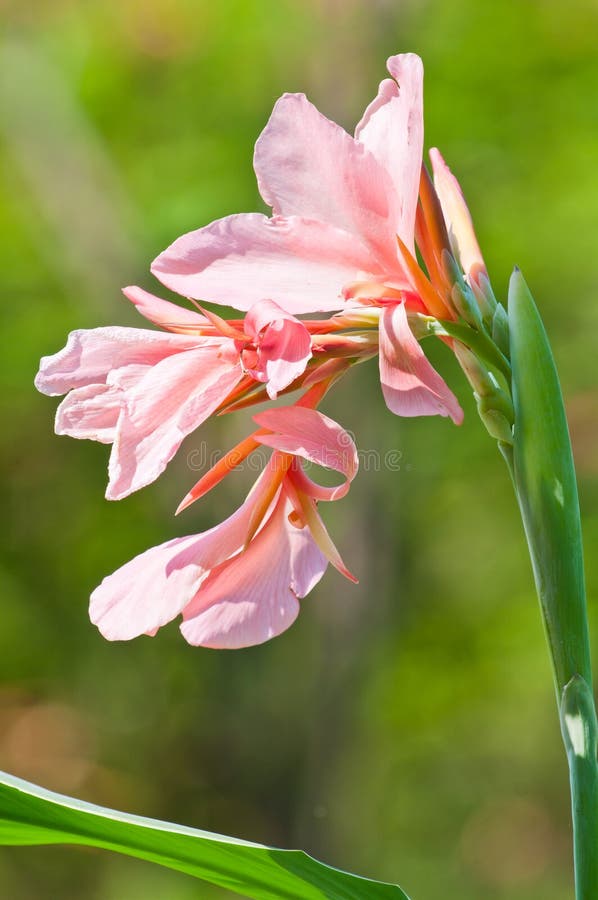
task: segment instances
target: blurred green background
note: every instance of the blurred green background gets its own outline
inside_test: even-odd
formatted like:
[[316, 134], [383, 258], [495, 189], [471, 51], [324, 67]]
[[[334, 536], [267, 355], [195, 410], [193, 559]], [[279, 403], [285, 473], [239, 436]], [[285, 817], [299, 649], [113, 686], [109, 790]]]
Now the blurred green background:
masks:
[[[598, 501], [596, 343], [598, 320], [598, 57], [596, 0], [499, 0], [369, 0], [194, 0], [4, 0], [0, 7], [0, 147], [4, 426], [0, 439], [4, 473], [0, 661], [0, 767], [54, 789], [99, 803], [282, 846], [299, 846], [334, 865], [399, 883], [416, 899], [558, 900], [572, 895], [567, 778], [543, 636], [518, 515], [502, 461], [482, 428], [455, 360], [440, 345], [434, 359], [463, 401], [467, 421], [459, 430], [443, 419], [397, 420], [384, 409], [374, 363], [358, 368], [323, 408], [355, 433], [361, 449], [400, 452], [400, 469], [365, 466], [348, 499], [325, 511], [333, 535], [361, 582], [353, 588], [332, 570], [306, 601], [296, 626], [274, 642], [244, 651], [218, 652], [187, 647], [174, 623], [154, 637], [116, 645], [104, 641], [87, 619], [87, 596], [104, 575], [148, 546], [213, 525], [239, 504], [245, 484], [240, 474], [176, 522], [171, 513], [198, 475], [189, 464], [201, 441], [227, 447], [246, 433], [244, 416], [221, 419], [190, 437], [160, 482], [115, 505], [103, 500], [108, 448], [52, 435], [55, 401], [36, 394], [32, 383], [39, 357], [59, 350], [72, 328], [143, 324], [120, 294], [120, 286], [136, 282], [154, 290], [148, 263], [178, 235], [226, 214], [261, 208], [251, 167], [252, 145], [282, 91], [305, 91], [322, 111], [351, 130], [384, 74], [386, 56], [407, 48], [422, 54], [426, 68], [426, 145], [439, 145], [466, 191], [496, 291], [503, 297], [512, 264], [521, 265], [545, 317], [563, 380], [580, 480], [592, 622], [596, 636]], [[182, 900], [231, 896], [184, 876], [111, 854], [65, 848], [7, 850], [0, 854], [0, 893], [11, 900]]]

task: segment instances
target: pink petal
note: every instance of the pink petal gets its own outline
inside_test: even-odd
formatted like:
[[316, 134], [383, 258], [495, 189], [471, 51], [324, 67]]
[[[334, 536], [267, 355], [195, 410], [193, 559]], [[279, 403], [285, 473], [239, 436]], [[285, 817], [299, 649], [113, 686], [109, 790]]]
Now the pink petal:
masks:
[[260, 301], [251, 307], [247, 313], [244, 320], [244, 332], [255, 341], [259, 338], [260, 332], [269, 325], [279, 320], [298, 322], [299, 320], [285, 310], [277, 303], [268, 299]]
[[258, 351], [260, 362], [264, 372], [264, 379], [267, 383], [267, 393], [271, 399], [275, 399], [278, 393], [283, 390], [304, 372], [312, 355], [311, 348], [311, 337], [305, 326], [300, 322], [280, 320], [267, 327], [259, 344]]
[[357, 449], [350, 435], [335, 421], [315, 410], [298, 406], [289, 406], [265, 410], [252, 418], [263, 428], [271, 429], [274, 433], [254, 436], [257, 441], [278, 450], [296, 455], [343, 474], [349, 483], [357, 472], [359, 463]]
[[72, 389], [91, 384], [105, 383], [109, 371], [130, 364], [153, 364], [168, 356], [197, 345], [197, 338], [132, 328], [106, 327], [94, 329], [74, 331], [69, 335], [66, 346], [56, 354], [42, 358], [35, 383], [38, 390], [47, 395], [61, 395]]
[[449, 237], [456, 257], [459, 261], [465, 273], [475, 276], [481, 272], [487, 274], [485, 265], [474, 230], [473, 222], [459, 183], [448, 167], [439, 151], [434, 147], [429, 154], [433, 169], [434, 185], [439, 198]]
[[184, 621], [180, 628], [184, 637], [191, 644], [223, 649], [232, 649], [259, 644], [281, 633], [293, 623], [299, 612], [298, 598], [304, 597], [321, 578], [327, 566], [327, 560], [317, 548], [307, 528], [299, 529], [289, 523], [290, 504], [281, 497], [265, 527], [254, 537], [247, 549], [214, 571], [201, 585], [197, 594], [183, 612]]
[[375, 275], [383, 274], [381, 269], [372, 272], [372, 255], [353, 235], [329, 225], [297, 217], [269, 219], [260, 214], [240, 214], [221, 219], [203, 228], [180, 237], [153, 262], [152, 273], [167, 287], [183, 295], [201, 300], [229, 305], [240, 310], [247, 310], [264, 298], [275, 297], [289, 313], [300, 313], [340, 309], [345, 305], [340, 292], [345, 283], [364, 279], [364, 271]]
[[253, 505], [247, 500], [230, 518], [204, 533], [175, 539], [145, 551], [105, 578], [92, 594], [90, 602], [90, 618], [107, 640], [128, 640], [143, 634], [152, 633], [178, 615], [196, 593], [199, 585], [210, 570], [239, 550], [243, 543]]
[[155, 480], [167, 466], [185, 437], [199, 426], [222, 402], [238, 381], [242, 374], [233, 341], [209, 338], [201, 338], [202, 346], [169, 357], [156, 364], [126, 395], [125, 408], [120, 418], [109, 465], [110, 480], [106, 494], [107, 499], [120, 499]]
[[286, 490], [295, 510], [305, 522], [314, 541], [327, 560], [345, 577], [354, 583], [358, 583], [358, 579], [351, 573], [344, 563], [325, 526], [318, 512], [317, 504], [313, 498], [299, 491], [295, 491], [294, 477], [296, 473], [292, 473], [292, 478], [286, 483]]
[[454, 395], [427, 359], [410, 329], [404, 304], [384, 308], [380, 318], [380, 355], [379, 359], [382, 390], [388, 408], [397, 415], [405, 416], [434, 415], [450, 416], [457, 425], [463, 421], [463, 413]]
[[111, 370], [108, 374], [106, 380], [107, 385], [117, 387], [123, 391], [127, 391], [135, 387], [138, 383], [151, 369], [152, 365], [135, 364], [131, 364], [116, 368]]
[[390, 58], [387, 63], [388, 70], [399, 86], [387, 79], [382, 82], [377, 96], [367, 109], [356, 130], [356, 138], [365, 145], [391, 177], [400, 205], [396, 231], [412, 252], [414, 247], [415, 216], [417, 204], [423, 148], [423, 66], [420, 58], [414, 54], [402, 54]]
[[310, 333], [302, 322], [284, 311], [274, 301], [264, 300], [255, 305], [246, 315], [244, 326], [246, 332], [257, 346], [257, 364], [252, 368], [248, 368], [249, 373], [257, 380], [267, 383], [267, 392], [272, 399], [303, 373], [312, 354]]
[[88, 439], [108, 444], [114, 440], [115, 430], [122, 404], [122, 391], [117, 387], [104, 384], [86, 385], [86, 386], [72, 390], [61, 403], [56, 411], [55, 428], [56, 434], [69, 436], [80, 439]]
[[181, 333], [188, 333], [193, 329], [199, 329], [210, 324], [206, 317], [195, 311], [182, 307], [158, 297], [136, 286], [129, 286], [122, 289], [123, 294], [135, 305], [139, 313], [154, 324], [171, 331], [177, 331], [180, 327]]
[[276, 104], [269, 121], [256, 144], [254, 162], [260, 194], [276, 215], [301, 216], [330, 224], [358, 237], [385, 266], [395, 264], [394, 232], [397, 223], [398, 205], [391, 177], [368, 150], [340, 127], [325, 117], [301, 94], [285, 94]]

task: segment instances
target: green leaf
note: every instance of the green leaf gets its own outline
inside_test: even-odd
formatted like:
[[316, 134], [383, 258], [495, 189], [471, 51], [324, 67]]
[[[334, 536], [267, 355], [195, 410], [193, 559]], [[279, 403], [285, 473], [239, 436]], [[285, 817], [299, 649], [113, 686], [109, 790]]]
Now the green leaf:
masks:
[[408, 900], [407, 896], [398, 886], [370, 880], [329, 867], [301, 851], [277, 849], [233, 838], [103, 808], [51, 792], [4, 773], [0, 773], [0, 845], [72, 844], [87, 845], [115, 851], [163, 865], [248, 897], [263, 900], [376, 900]]
[[540, 316], [521, 273], [517, 269], [511, 277], [508, 308], [513, 398], [515, 413], [513, 457], [515, 485], [531, 555], [536, 586], [543, 613], [559, 694], [574, 676], [580, 675], [588, 684], [592, 684], [586, 609], [581, 529], [576, 479], [566, 418], [559, 381], [551, 350]]

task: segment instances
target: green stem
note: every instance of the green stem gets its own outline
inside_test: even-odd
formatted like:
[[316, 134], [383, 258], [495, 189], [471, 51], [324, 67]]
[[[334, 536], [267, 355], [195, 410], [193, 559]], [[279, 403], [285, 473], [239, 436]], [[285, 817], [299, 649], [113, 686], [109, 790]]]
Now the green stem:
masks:
[[575, 676], [564, 688], [560, 705], [562, 733], [568, 757], [574, 834], [574, 858], [576, 877], [576, 897], [581, 898], [598, 898], [598, 882], [596, 860], [596, 836], [598, 832], [598, 768], [596, 764], [597, 744], [597, 723], [593, 696], [590, 687], [581, 676]]
[[573, 822], [576, 900], [596, 900], [598, 896], [598, 767], [596, 753], [596, 715], [593, 694], [585, 589], [581, 527], [575, 473], [561, 390], [549, 343], [536, 307], [518, 269], [511, 279], [509, 295], [509, 317], [513, 399], [515, 414], [512, 473], [529, 549], [552, 662], [564, 740], [569, 764]]

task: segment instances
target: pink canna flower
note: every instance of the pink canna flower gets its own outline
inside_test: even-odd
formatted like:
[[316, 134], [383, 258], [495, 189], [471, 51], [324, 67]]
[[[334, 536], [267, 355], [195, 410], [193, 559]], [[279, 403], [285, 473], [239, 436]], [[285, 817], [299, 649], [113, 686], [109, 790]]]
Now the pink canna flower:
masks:
[[133, 286], [124, 292], [144, 316], [168, 331], [163, 333], [140, 329], [111, 327], [77, 331], [70, 334], [66, 347], [53, 356], [43, 358], [35, 384], [41, 392], [52, 395], [68, 394], [57, 409], [55, 429], [57, 433], [112, 444], [107, 499], [120, 499], [155, 480], [175, 454], [184, 438], [210, 416], [242, 381], [245, 372], [266, 385], [269, 397], [274, 397], [304, 372], [311, 355], [311, 336], [304, 325], [271, 301], [258, 302], [248, 315], [242, 329], [213, 316], [182, 309]]
[[232, 215], [179, 238], [153, 262], [152, 273], [169, 288], [185, 296], [250, 310], [265, 297], [275, 297], [290, 314], [337, 310], [358, 304], [380, 306], [380, 362], [384, 396], [391, 411], [403, 415], [441, 414], [461, 423], [463, 415], [455, 396], [414, 345], [406, 316], [392, 310], [416, 311], [451, 319], [451, 309], [436, 290], [423, 290], [413, 254], [423, 146], [422, 62], [415, 54], [403, 54], [387, 60], [392, 79], [385, 79], [352, 136], [319, 113], [303, 94], [283, 95], [255, 147], [254, 164], [261, 196], [272, 209], [272, 218], [257, 214]]
[[[270, 461], [242, 506], [228, 519], [205, 533], [175, 539], [141, 554], [104, 580], [91, 596], [90, 617], [105, 637], [111, 640], [127, 640], [142, 634], [154, 635], [160, 627], [182, 613], [181, 632], [190, 644], [218, 648], [236, 648], [261, 643], [287, 630], [299, 613], [299, 603], [322, 577], [329, 561], [351, 579], [319, 516], [316, 505], [318, 499], [337, 499], [346, 493], [358, 467], [357, 451], [351, 437], [334, 422], [314, 409], [281, 406], [254, 417], [260, 426], [255, 442], [274, 448]], [[337, 488], [322, 488], [309, 478], [301, 465], [302, 458], [339, 471], [346, 480]]]

